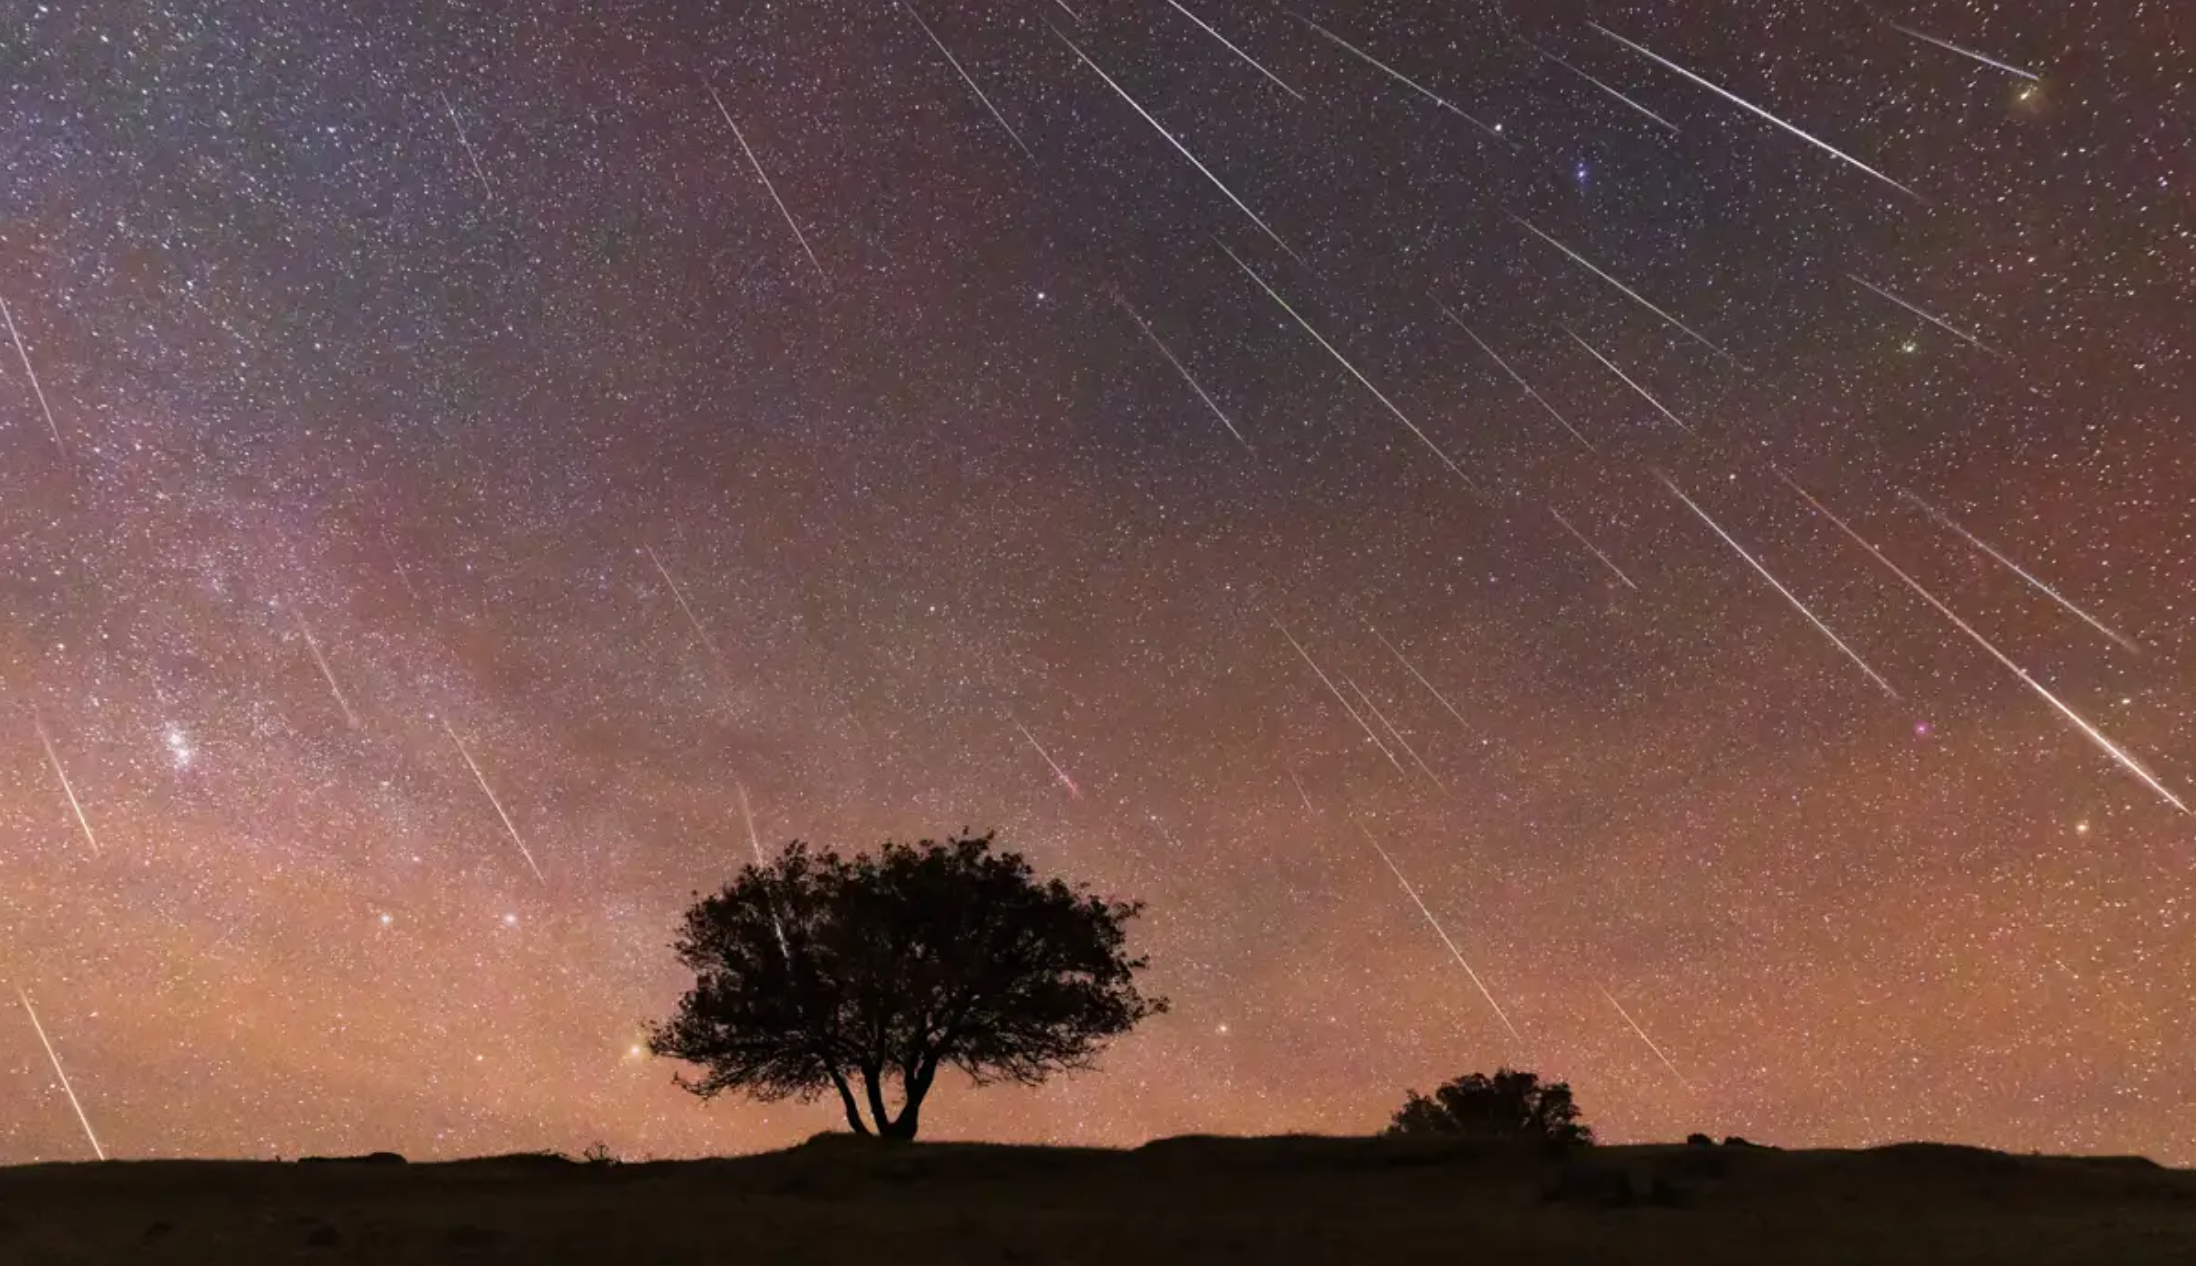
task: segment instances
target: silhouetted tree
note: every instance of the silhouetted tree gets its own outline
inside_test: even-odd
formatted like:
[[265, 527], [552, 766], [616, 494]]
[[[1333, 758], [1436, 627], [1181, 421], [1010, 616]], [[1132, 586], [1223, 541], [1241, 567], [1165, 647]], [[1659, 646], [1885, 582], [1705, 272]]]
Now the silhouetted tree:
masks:
[[[1105, 1042], [1167, 1007], [1166, 999], [1141, 995], [1132, 978], [1148, 961], [1125, 954], [1125, 924], [1142, 911], [1141, 903], [1109, 902], [1057, 879], [1040, 882], [1020, 854], [993, 851], [990, 834], [910, 844], [887, 843], [878, 854], [846, 858], [795, 842], [768, 866], [747, 866], [721, 891], [690, 907], [672, 948], [698, 978], [671, 1019], [649, 1030], [651, 1052], [698, 1065], [704, 1074], [678, 1083], [705, 1100], [730, 1089], [764, 1101], [803, 1100], [836, 1090], [849, 1126], [859, 1134], [912, 1139], [925, 1097], [941, 1067], [956, 1067], [980, 1085], [1001, 1082], [1034, 1085], [1056, 1072], [1088, 1068]], [[889, 1111], [885, 1091], [896, 1081], [902, 1106]], [[864, 1123], [857, 1082], [871, 1118]]]
[[1442, 1085], [1429, 1097], [1410, 1090], [1405, 1105], [1396, 1112], [1386, 1133], [1392, 1136], [1451, 1136], [1475, 1138], [1548, 1141], [1560, 1144], [1591, 1144], [1592, 1130], [1581, 1122], [1567, 1082], [1542, 1083], [1535, 1073], [1503, 1068], [1491, 1077], [1475, 1072]]

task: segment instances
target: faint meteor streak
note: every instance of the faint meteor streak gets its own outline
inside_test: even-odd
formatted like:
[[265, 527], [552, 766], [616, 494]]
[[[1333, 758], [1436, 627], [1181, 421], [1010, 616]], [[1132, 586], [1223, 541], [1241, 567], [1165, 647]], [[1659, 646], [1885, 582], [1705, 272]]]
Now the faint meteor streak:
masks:
[[1362, 714], [1350, 703], [1333, 681], [1317, 664], [1302, 645], [1287, 629], [1276, 621], [1275, 627], [1283, 633], [1297, 653], [1319, 678], [1335, 698], [1361, 727], [1374, 744], [1399, 772], [1408, 774], [1392, 751], [1373, 729]]
[[1918, 201], [1927, 202], [1916, 191], [1837, 148], [1635, 42], [1613, 32], [1597, 23], [1588, 22], [1593, 29], [1697, 84], [1710, 90]]
[[1974, 335], [1955, 326], [1884, 288], [1874, 284], [1854, 274], [1848, 274], [1849, 278], [1858, 284], [1946, 331], [1979, 350], [1993, 354], [1999, 354], [1996, 349], [1984, 344]]
[[1445, 98], [1427, 88], [1311, 19], [1298, 14], [1292, 14], [1325, 38], [1446, 110], [1471, 123], [1497, 139], [1504, 139], [1499, 131], [1466, 112]]
[[1367, 627], [1391, 654], [1459, 723], [1469, 730], [1471, 726], [1461, 713], [1415, 666], [1400, 650], [1375, 627], [1368, 622]]
[[2075, 726], [2100, 750], [2151, 788], [2161, 798], [2186, 815], [2190, 808], [2138, 761], [2040, 683], [1947, 606], [1779, 468], [1777, 475], [1794, 491], [1904, 583]]
[[1308, 817], [1316, 819], [1317, 812], [1300, 778], [1294, 769], [1285, 767], [1294, 786], [1298, 792]]
[[96, 836], [41, 719], [34, 714], [34, 726], [49, 761], [64, 791], [65, 796], [93, 854], [97, 856], [101, 852]]
[[411, 579], [399, 553], [387, 533], [385, 526], [377, 524], [377, 531], [390, 555], [393, 566], [403, 585], [416, 604], [424, 604], [424, 600]]
[[1522, 1041], [1522, 1036], [1487, 987], [1391, 857], [1359, 819], [1352, 815], [1352, 820], [1375, 852], [1379, 854], [1399, 883], [1458, 963], [1466, 972], [1513, 1038]]
[[1155, 346], [1209, 409], [1246, 450], [1255, 453], [1249, 441], [1136, 309], [1116, 290], [1113, 294], [1116, 303], [1128, 314], [1148, 340]]
[[1375, 386], [1257, 273], [1223, 242], [1215, 240], [1219, 247], [1308, 334], [1316, 341], [1461, 480], [1476, 490], [1478, 486], [1463, 469], [1385, 395]]
[[1682, 1087], [1690, 1091], [1691, 1086], [1663, 1051], [1647, 1034], [1622, 1005], [1605, 987], [1600, 990], [1631, 1029], [1656, 1056]]
[[1887, 26], [1911, 37], [1961, 55], [1981, 63], [2033, 82], [2041, 80], [2039, 75], [2004, 62], [1980, 52], [1901, 24], [1879, 14], [1879, 18]]
[[917, 23], [978, 99], [1026, 156], [1035, 159], [1034, 154], [1020, 136], [919, 13], [905, 0], [900, 0], [901, 5]]
[[447, 719], [441, 719], [442, 726], [453, 742], [484, 793], [501, 820], [514, 844], [539, 881], [545, 882], [545, 877], [511, 819], [467, 748]]
[[1894, 688], [1742, 546], [1667, 476], [1657, 471], [1656, 476], [1672, 494], [1676, 496], [1799, 612], [1893, 699], [1901, 698]]
[[1727, 351], [1649, 301], [1643, 296], [1572, 249], [1514, 213], [1510, 213], [1510, 218], [1578, 263], [1672, 326], [1734, 364], [1737, 360]]
[[1070, 38], [1047, 18], [1046, 25], [1072, 52], [1181, 154], [1197, 168], [1229, 201], [1293, 259], [1303, 264], [1302, 257], [1180, 141], [1075, 44]]
[[1598, 547], [1565, 517], [1551, 506], [1550, 513], [1561, 527], [1584, 547], [1627, 587], [1635, 591], [1639, 589], [1635, 582]]
[[354, 729], [359, 728], [361, 723], [339, 684], [319, 644], [300, 611], [292, 607], [293, 617], [314, 661], [325, 679], [349, 726]]
[[797, 223], [775, 188], [756, 155], [745, 139], [713, 85], [707, 85], [709, 94], [774, 202], [805, 253], [818, 273], [826, 289], [829, 290], [829, 279]]
[[[748, 796], [744, 783], [739, 783], [738, 790], [743, 817], [750, 841], [757, 872], [762, 872], [766, 865], [760, 845]], [[792, 959], [789, 942], [781, 916], [777, 909], [775, 900], [770, 900], [771, 914], [775, 936], [781, 948], [781, 954], [790, 969]]]
[[1446, 316], [1461, 329], [1534, 400], [1561, 424], [1565, 430], [1590, 451], [1598, 453], [1597, 447], [1482, 338], [1452, 310], [1445, 305], [1437, 305]]
[[1302, 94], [1282, 80], [1194, 13], [1176, 0], [1166, 0], [1170, 5], [1226, 47], [1243, 61], [1254, 68], [1266, 78], [1298, 101], [1304, 100]]
[[1449, 789], [1385, 714], [1353, 679], [1344, 673], [1343, 680], [1357, 696], [1371, 714], [1376, 718], [1423, 773], [1445, 795]]
[[18, 988], [19, 999], [38, 1036], [42, 1046], [97, 1158], [105, 1162], [107, 1156], [95, 1133], [86, 1113], [26, 992]]
[[447, 93], [440, 93], [441, 99], [451, 120], [459, 142], [466, 154], [472, 169], [483, 187], [485, 200], [493, 201], [493, 190], [486, 176], [476, 150], [465, 134], [457, 113]]
[[1072, 778], [1049, 753], [1029, 730], [1018, 720], [1010, 719], [1017, 729], [1049, 767], [1053, 773], [1073, 798], [1081, 799], [1081, 791]]
[[1900, 495], [1926, 512], [1941, 525], [1956, 533], [1977, 549], [1986, 554], [2124, 649], [2139, 654], [2142, 648], [2135, 642], [2105, 624], [2024, 569], [2019, 564], [1970, 532], [1944, 512], [1911, 491], [1902, 491]]
[[22, 339], [4, 297], [0, 297], [0, 320], [4, 320], [11, 339], [56, 445], [66, 457], [67, 447], [63, 440], [49, 403], [33, 367]]
[[1586, 350], [1636, 393], [1667, 418], [1689, 434], [1697, 434], [1692, 427], [1666, 407], [1611, 360], [1576, 333], [1567, 325], [1563, 325], [1564, 332]]
[[677, 604], [685, 615], [701, 642], [718, 661], [721, 668], [724, 664], [724, 656], [707, 631], [686, 598], [682, 588], [665, 566], [651, 546], [644, 545], [644, 550], [660, 575], [665, 581]]
[[1527, 40], [1527, 45], [1543, 57], [1570, 71], [1580, 78], [1675, 134], [1679, 132], [1677, 126], [1606, 83], [1553, 53]]

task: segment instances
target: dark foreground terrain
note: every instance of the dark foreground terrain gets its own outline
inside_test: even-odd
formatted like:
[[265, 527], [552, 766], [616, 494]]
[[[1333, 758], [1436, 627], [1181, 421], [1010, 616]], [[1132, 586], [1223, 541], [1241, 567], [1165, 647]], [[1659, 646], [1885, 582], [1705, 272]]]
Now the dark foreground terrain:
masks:
[[2142, 1160], [2021, 1157], [1931, 1144], [1842, 1153], [1675, 1146], [1599, 1148], [1571, 1159], [1385, 1140], [1181, 1138], [1126, 1152], [948, 1144], [883, 1147], [840, 1138], [752, 1158], [610, 1166], [530, 1156], [438, 1164], [167, 1162], [49, 1165], [0, 1170], [0, 1263], [34, 1263], [505, 1262], [639, 1266], [651, 1263], [1103, 1263], [1130, 1266], [1227, 1262], [2097, 1263], [2196, 1262], [2196, 1172], [2162, 1169]]

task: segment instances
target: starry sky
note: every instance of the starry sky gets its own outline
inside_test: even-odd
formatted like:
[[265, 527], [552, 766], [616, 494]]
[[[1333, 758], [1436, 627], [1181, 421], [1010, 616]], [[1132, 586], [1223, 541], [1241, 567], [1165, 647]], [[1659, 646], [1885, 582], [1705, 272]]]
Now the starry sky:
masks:
[[629, 1156], [760, 1150], [833, 1126], [833, 1107], [695, 1102], [635, 1046], [685, 984], [667, 947], [679, 910], [749, 857], [743, 789], [761, 842], [848, 847], [990, 827], [1042, 867], [1151, 904], [1136, 936], [1174, 1010], [1113, 1047], [1099, 1071], [1028, 1092], [941, 1083], [925, 1120], [939, 1136], [1119, 1143], [1184, 1132], [1370, 1131], [1411, 1087], [1509, 1063], [1567, 1079], [1607, 1139], [1734, 1133], [1793, 1146], [1941, 1139], [2196, 1162], [2196, 895], [2189, 884], [2196, 745], [2189, 400], [2196, 399], [2196, 22], [2165, 0], [1892, 5], [1261, 0], [786, 0], [752, 4], [22, 3], [0, 6], [0, 723], [0, 1161], [116, 1156], [614, 1149]]

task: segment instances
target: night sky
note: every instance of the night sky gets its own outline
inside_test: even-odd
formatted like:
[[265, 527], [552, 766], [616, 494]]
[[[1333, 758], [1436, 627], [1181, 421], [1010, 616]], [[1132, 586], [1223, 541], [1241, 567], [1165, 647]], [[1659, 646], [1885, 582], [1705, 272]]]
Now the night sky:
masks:
[[606, 1143], [626, 1156], [760, 1150], [833, 1126], [835, 1107], [693, 1101], [636, 1044], [686, 984], [667, 947], [679, 910], [751, 857], [741, 789], [761, 840], [845, 848], [991, 826], [1039, 865], [1151, 903], [1135, 937], [1176, 1009], [1114, 1046], [1098, 1071], [1030, 1092], [942, 1083], [925, 1119], [940, 1136], [1117, 1143], [1182, 1132], [1371, 1131], [1411, 1088], [1507, 1063], [1567, 1079], [1607, 1139], [1734, 1133], [1795, 1146], [1918, 1138], [2196, 1160], [2196, 782], [2196, 553], [2190, 549], [2196, 314], [2196, 20], [2175, 2], [1812, 4], [1181, 0], [780, 0], [776, 3], [35, 4], [0, 6], [0, 292], [15, 331], [0, 359], [0, 1162], [92, 1155], [32, 1012], [109, 1155], [468, 1154]]

